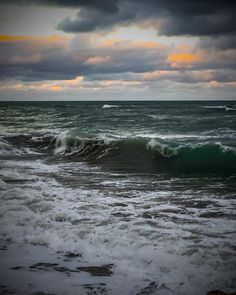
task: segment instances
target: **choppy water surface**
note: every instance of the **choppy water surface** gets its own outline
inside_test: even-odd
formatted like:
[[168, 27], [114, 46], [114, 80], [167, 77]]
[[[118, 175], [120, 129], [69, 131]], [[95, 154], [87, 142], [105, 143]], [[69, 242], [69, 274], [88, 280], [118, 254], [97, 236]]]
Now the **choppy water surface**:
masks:
[[220, 289], [232, 293], [236, 288], [235, 204], [236, 142], [236, 105], [225, 102], [121, 102], [108, 103], [96, 102], [51, 102], [45, 103], [0, 103], [0, 227], [1, 241], [0, 258], [2, 262], [0, 283], [2, 295], [6, 288], [16, 294], [28, 294], [38, 291], [59, 294], [179, 294], [206, 294], [209, 290]]

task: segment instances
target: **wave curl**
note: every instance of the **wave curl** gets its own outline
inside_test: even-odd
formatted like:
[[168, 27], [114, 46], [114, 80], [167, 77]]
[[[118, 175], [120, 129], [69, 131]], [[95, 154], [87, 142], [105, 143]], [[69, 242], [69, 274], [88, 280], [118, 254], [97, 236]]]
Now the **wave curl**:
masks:
[[4, 145], [10, 144], [15, 148], [23, 150], [27, 148], [32, 150], [32, 153], [36, 151], [55, 157], [68, 158], [73, 161], [86, 161], [107, 167], [111, 169], [122, 171], [141, 172], [149, 172], [156, 173], [161, 172], [192, 173], [232, 174], [236, 173], [236, 149], [223, 145], [219, 142], [213, 143], [209, 142], [201, 143], [180, 143], [163, 141], [147, 138], [127, 138], [115, 139], [91, 137], [92, 138], [83, 138], [63, 131], [60, 135], [46, 134], [39, 136], [22, 135], [4, 138]]

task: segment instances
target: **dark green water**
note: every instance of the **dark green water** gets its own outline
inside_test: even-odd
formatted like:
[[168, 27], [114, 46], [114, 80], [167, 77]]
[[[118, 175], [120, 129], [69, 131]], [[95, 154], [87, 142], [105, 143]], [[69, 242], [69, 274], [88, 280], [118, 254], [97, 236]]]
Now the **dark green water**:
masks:
[[[45, 146], [51, 142], [50, 148], [56, 148], [53, 153], [73, 157], [74, 161], [83, 159], [90, 160], [96, 160], [100, 164], [108, 165], [112, 169], [122, 169], [139, 172], [166, 172], [231, 174], [236, 172], [235, 140], [236, 112], [235, 105], [225, 102], [209, 103], [197, 102], [147, 102], [143, 103], [119, 102], [108, 105], [100, 102], [84, 103], [68, 102], [49, 102], [47, 103], [5, 103], [1, 105], [2, 115], [1, 123], [3, 132], [14, 133], [13, 138], [5, 139], [24, 147], [24, 143], [36, 151], [41, 148], [37, 144], [45, 139]], [[33, 137], [38, 137], [35, 141]]]
[[[9, 248], [13, 244], [18, 246], [27, 245], [34, 249], [42, 245], [51, 251], [56, 262], [56, 252], [82, 252], [80, 263], [85, 266], [92, 265], [112, 264], [113, 275], [108, 278], [79, 277], [81, 282], [79, 294], [87, 294], [85, 284], [104, 283], [107, 294], [136, 294], [151, 283], [157, 294], [204, 294], [213, 289], [220, 289], [231, 292], [235, 290], [235, 207], [236, 139], [236, 104], [232, 102], [212, 102], [17, 102], [0, 102], [0, 171], [1, 219], [0, 232], [3, 242], [10, 241]], [[46, 291], [59, 294], [75, 294], [74, 285], [65, 279], [65, 284], [58, 289], [47, 286]], [[38, 291], [32, 287], [28, 289], [17, 281], [13, 287], [22, 291]], [[1, 284], [7, 284], [12, 274], [7, 272]], [[70, 269], [74, 262], [65, 262]], [[35, 279], [29, 276], [28, 280]]]

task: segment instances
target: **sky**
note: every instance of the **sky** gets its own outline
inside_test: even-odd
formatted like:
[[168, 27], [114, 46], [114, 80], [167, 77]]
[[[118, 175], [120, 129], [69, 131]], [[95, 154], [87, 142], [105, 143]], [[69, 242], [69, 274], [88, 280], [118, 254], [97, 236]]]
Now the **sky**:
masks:
[[0, 0], [0, 100], [190, 100], [236, 100], [236, 1], [227, 0], [221, 1], [213, 0], [68, 0]]

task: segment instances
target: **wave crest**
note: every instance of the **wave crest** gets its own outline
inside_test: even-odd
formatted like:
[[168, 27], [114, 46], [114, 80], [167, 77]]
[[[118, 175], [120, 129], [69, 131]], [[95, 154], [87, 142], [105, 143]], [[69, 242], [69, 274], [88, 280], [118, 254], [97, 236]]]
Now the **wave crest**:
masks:
[[91, 137], [93, 138], [83, 138], [72, 134], [68, 132], [63, 132], [58, 135], [46, 134], [39, 136], [20, 135], [15, 137], [5, 137], [2, 148], [7, 149], [10, 153], [12, 147], [22, 151], [26, 148], [34, 152], [39, 152], [56, 157], [70, 158], [71, 161], [86, 161], [112, 169], [122, 171], [160, 173], [158, 172], [195, 173], [231, 174], [236, 173], [236, 148], [226, 146], [219, 143], [199, 143], [191, 144], [183, 143], [179, 144], [175, 142], [144, 138], [130, 138], [110, 139], [105, 137], [101, 138]]

